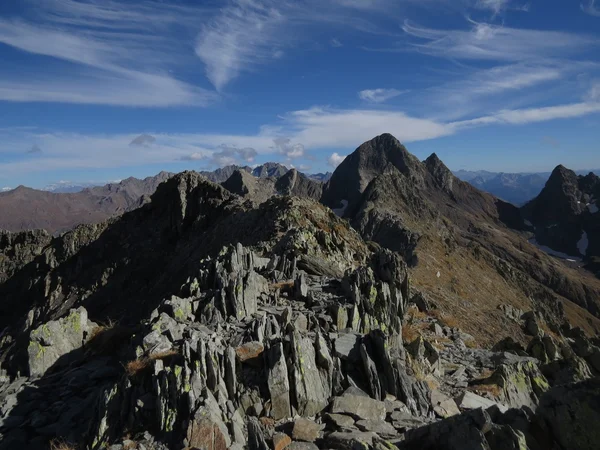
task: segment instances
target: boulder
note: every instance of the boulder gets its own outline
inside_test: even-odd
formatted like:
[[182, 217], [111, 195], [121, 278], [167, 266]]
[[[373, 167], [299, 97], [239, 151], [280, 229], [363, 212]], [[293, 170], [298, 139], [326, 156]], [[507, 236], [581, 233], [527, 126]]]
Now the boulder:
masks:
[[236, 348], [235, 352], [236, 352], [237, 357], [241, 362], [245, 362], [252, 359], [259, 357], [264, 351], [264, 347], [262, 343], [256, 341], [252, 341], [244, 344]]
[[272, 407], [271, 412], [272, 417], [276, 420], [287, 418], [291, 416], [290, 389], [290, 385], [288, 377], [288, 370], [282, 344], [278, 343], [271, 345], [267, 352], [268, 374], [268, 386], [270, 394]]
[[87, 311], [82, 307], [76, 309], [72, 309], [66, 317], [45, 323], [33, 330], [30, 334], [27, 351], [28, 357], [28, 365], [30, 376], [37, 377], [44, 375], [48, 369], [56, 364], [63, 365], [68, 364], [74, 356], [71, 352], [82, 347], [86, 335], [92, 329], [93, 325], [88, 319]]
[[480, 396], [469, 391], [465, 391], [457, 398], [456, 402], [458, 407], [462, 410], [468, 410], [479, 409], [481, 408], [486, 409], [493, 406], [497, 406], [501, 411], [506, 411], [508, 408], [505, 406], [493, 401]]
[[313, 421], [303, 418], [297, 418], [294, 423], [292, 433], [292, 439], [300, 441], [313, 442], [319, 438], [319, 435], [323, 427]]
[[371, 448], [374, 442], [377, 438], [376, 434], [372, 432], [366, 432], [355, 431], [351, 432], [335, 432], [328, 435], [325, 439], [325, 448], [340, 450], [350, 450], [366, 448]]
[[438, 416], [442, 418], [446, 418], [455, 415], [460, 414], [460, 411], [454, 400], [440, 391], [438, 390], [433, 390], [431, 393], [431, 401], [434, 411]]
[[346, 394], [335, 398], [334, 398], [331, 405], [331, 412], [335, 414], [343, 414], [350, 415], [359, 419], [374, 420], [384, 420], [386, 416], [386, 410], [384, 402], [367, 397], [355, 395]]
[[209, 419], [204, 418], [197, 421], [195, 420], [191, 421], [188, 427], [187, 436], [188, 446], [192, 448], [200, 448], [208, 450], [225, 450], [228, 448], [226, 440], [219, 426]]
[[395, 428], [389, 423], [383, 420], [360, 420], [355, 423], [357, 428], [362, 431], [373, 432], [377, 433], [380, 437], [389, 437], [394, 436], [398, 434]]
[[272, 440], [273, 444], [273, 450], [283, 450], [284, 448], [288, 448], [289, 444], [293, 443], [291, 439], [287, 434], [283, 433], [275, 433], [273, 436]]

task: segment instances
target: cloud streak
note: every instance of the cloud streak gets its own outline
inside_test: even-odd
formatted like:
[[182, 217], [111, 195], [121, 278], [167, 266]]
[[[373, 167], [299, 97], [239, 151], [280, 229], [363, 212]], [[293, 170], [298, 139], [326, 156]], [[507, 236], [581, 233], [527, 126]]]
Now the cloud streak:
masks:
[[[167, 70], [167, 66], [176, 66], [186, 59], [168, 30], [155, 27], [151, 21], [145, 22], [144, 18], [158, 17], [162, 7], [157, 3], [149, 3], [147, 7], [128, 9], [120, 3], [107, 2], [102, 4], [64, 0], [47, 0], [31, 9], [36, 15], [28, 20], [0, 18], [0, 42], [26, 53], [29, 60], [40, 56], [52, 58], [59, 70], [23, 74], [22, 68], [7, 62], [0, 78], [0, 100], [23, 102], [35, 101], [153, 107], [184, 105], [205, 106], [216, 100], [214, 93], [176, 78]], [[179, 17], [176, 6], [171, 12], [165, 13], [160, 22], [162, 27]], [[189, 23], [189, 17], [181, 18], [181, 24]], [[195, 60], [191, 53], [187, 59]], [[147, 33], [149, 29], [157, 34]]]
[[587, 14], [597, 17], [600, 17], [600, 6], [596, 6], [596, 0], [587, 0], [587, 1], [580, 4], [581, 10]]
[[[280, 157], [302, 159], [308, 159], [312, 150], [349, 150], [377, 135], [389, 132], [405, 143], [434, 139], [455, 134], [474, 127], [521, 125], [561, 119], [570, 119], [600, 113], [600, 101], [589, 101], [543, 107], [506, 110], [465, 120], [445, 122], [413, 117], [401, 111], [383, 111], [367, 109], [340, 110], [317, 107], [306, 110], [295, 111], [285, 115], [279, 123], [264, 126], [255, 134], [240, 135], [191, 133], [187, 134], [150, 133], [155, 139], [151, 146], [129, 144], [141, 135], [129, 134], [103, 136], [66, 133], [37, 133], [25, 130], [18, 134], [0, 132], [0, 155], [20, 153], [24, 156], [0, 164], [0, 174], [19, 174], [53, 170], [124, 167], [157, 164], [163, 165], [186, 161], [191, 162], [200, 162], [205, 166], [217, 166], [242, 162], [251, 163], [259, 156]], [[38, 142], [45, 152], [33, 161], [23, 155], [31, 148], [31, 141]], [[342, 161], [343, 156], [337, 151], [326, 160], [332, 167]]]
[[543, 58], [572, 57], [581, 53], [585, 50], [598, 46], [599, 40], [589, 36], [557, 31], [547, 31], [512, 28], [471, 21], [472, 26], [470, 30], [445, 30], [422, 27], [405, 20], [402, 30], [409, 36], [419, 40], [412, 43], [412, 48], [416, 51], [434, 56], [469, 60], [518, 61], [535, 61]]
[[373, 103], [382, 103], [401, 95], [410, 91], [406, 90], [388, 89], [382, 88], [374, 89], [363, 90], [358, 93], [359, 98], [365, 101]]

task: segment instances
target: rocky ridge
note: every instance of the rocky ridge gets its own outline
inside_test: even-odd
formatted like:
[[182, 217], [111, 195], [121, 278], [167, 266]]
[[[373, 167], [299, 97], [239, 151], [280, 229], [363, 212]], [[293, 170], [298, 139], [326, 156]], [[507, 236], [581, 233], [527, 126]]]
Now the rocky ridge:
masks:
[[[360, 162], [342, 169], [346, 178], [356, 177], [359, 192], [347, 191], [345, 212], [351, 224], [313, 199], [278, 195], [256, 203], [188, 171], [161, 184], [149, 203], [101, 225], [83, 225], [56, 238], [42, 233], [9, 234], [1, 242], [9, 277], [0, 282], [0, 360], [0, 449], [57, 447], [110, 449], [223, 448], [328, 448], [537, 449], [596, 448], [591, 426], [598, 418], [600, 355], [599, 340], [570, 325], [564, 312], [509, 252], [494, 260], [500, 250], [488, 235], [499, 231], [514, 239], [520, 236], [505, 224], [515, 222], [515, 210], [455, 179], [435, 155], [423, 163], [402, 150], [388, 134], [366, 145], [367, 154], [352, 157]], [[516, 280], [538, 298], [520, 308], [503, 300], [490, 316], [506, 327], [489, 349], [477, 348], [477, 339], [440, 309], [439, 290], [428, 288], [420, 272], [438, 238], [450, 259], [464, 247], [466, 255], [476, 255], [468, 240], [482, 242], [477, 262], [490, 265], [506, 280]], [[292, 172], [283, 193], [314, 193]], [[382, 144], [389, 161], [373, 161]], [[334, 175], [322, 198], [342, 190], [333, 185]], [[399, 248], [386, 249], [401, 235]], [[549, 264], [543, 255], [538, 264]]]

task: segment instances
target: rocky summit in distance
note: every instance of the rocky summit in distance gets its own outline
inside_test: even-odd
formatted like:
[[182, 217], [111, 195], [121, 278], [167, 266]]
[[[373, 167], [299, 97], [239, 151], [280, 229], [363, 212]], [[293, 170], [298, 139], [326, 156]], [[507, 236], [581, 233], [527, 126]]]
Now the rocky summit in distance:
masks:
[[579, 175], [561, 165], [555, 168], [541, 193], [534, 199], [522, 208], [524, 216], [535, 233], [535, 243], [546, 247], [549, 251], [564, 259], [577, 260], [583, 260], [589, 264], [592, 269], [600, 263], [600, 215], [598, 202], [600, 198], [600, 177], [591, 172], [585, 176]]
[[[160, 184], [148, 203], [102, 223], [82, 225], [55, 237], [43, 232], [12, 233], [0, 241], [0, 377], [0, 449], [38, 449], [392, 449], [589, 450], [598, 448], [594, 425], [600, 421], [600, 342], [592, 306], [576, 303], [589, 299], [578, 287], [586, 285], [592, 300], [597, 288], [592, 276], [568, 267], [527, 243], [528, 231], [519, 210], [456, 179], [435, 154], [420, 162], [391, 135], [382, 135], [356, 149], [324, 185], [293, 171], [263, 182], [238, 168], [221, 186], [194, 172], [179, 173]], [[549, 271], [560, 283], [545, 283]]]

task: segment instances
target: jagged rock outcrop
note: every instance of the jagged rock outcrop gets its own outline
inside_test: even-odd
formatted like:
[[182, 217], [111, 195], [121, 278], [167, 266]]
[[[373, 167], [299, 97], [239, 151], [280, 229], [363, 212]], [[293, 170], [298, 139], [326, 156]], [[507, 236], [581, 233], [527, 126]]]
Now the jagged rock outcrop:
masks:
[[282, 195], [286, 195], [312, 198], [316, 200], [320, 199], [322, 195], [323, 186], [322, 184], [307, 177], [299, 172], [295, 169], [291, 169], [278, 179], [275, 185], [275, 189]]
[[258, 204], [262, 203], [272, 197], [276, 192], [274, 179], [268, 178], [257, 178], [247, 171], [241, 170], [235, 170], [227, 180], [222, 183], [223, 187], [232, 193], [248, 198]]

